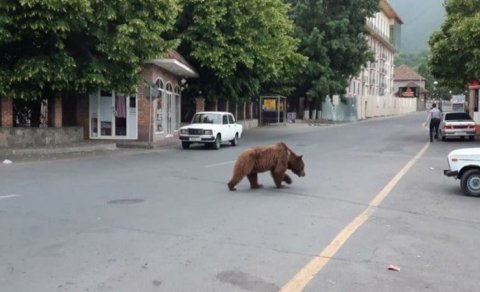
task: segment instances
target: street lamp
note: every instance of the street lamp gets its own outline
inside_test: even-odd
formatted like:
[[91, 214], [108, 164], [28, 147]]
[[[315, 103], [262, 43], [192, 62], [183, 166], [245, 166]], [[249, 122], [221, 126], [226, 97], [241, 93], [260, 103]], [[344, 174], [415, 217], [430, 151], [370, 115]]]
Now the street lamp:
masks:
[[441, 98], [438, 93], [437, 90], [438, 81], [435, 81], [433, 82], [434, 86], [434, 97], [435, 97], [439, 100], [437, 101], [438, 103], [438, 108], [441, 112], [442, 110], [442, 102]]

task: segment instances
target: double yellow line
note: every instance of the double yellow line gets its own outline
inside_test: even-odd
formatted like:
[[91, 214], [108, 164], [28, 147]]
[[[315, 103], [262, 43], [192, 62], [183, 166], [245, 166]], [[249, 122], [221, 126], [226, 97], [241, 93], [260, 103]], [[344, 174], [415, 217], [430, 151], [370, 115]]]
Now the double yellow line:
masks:
[[431, 144], [427, 143], [395, 176], [372, 200], [366, 209], [362, 212], [342, 230], [337, 235], [321, 253], [315, 257], [306, 265], [288, 282], [282, 287], [281, 292], [291, 292], [302, 291], [306, 286], [315, 276], [330, 260], [346, 242], [358, 228], [364, 224], [393, 189], [401, 179], [420, 158]]

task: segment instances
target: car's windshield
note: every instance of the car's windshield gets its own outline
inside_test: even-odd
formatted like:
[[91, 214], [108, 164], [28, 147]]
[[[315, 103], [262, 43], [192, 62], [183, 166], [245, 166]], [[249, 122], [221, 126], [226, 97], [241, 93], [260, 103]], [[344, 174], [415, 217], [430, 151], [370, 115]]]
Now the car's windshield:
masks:
[[215, 124], [220, 124], [222, 123], [220, 114], [208, 113], [198, 113], [194, 115], [192, 119], [192, 124], [204, 123]]
[[459, 112], [457, 113], [447, 113], [445, 116], [445, 120], [469, 120], [471, 119], [468, 113]]

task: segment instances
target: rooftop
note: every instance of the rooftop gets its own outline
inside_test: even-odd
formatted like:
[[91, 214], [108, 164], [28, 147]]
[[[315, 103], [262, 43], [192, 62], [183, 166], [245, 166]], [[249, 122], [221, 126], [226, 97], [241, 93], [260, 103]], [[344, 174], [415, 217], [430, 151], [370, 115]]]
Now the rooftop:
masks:
[[397, 67], [394, 71], [394, 80], [397, 81], [403, 81], [401, 80], [408, 81], [414, 81], [412, 80], [420, 81], [424, 81], [425, 79], [424, 77], [419, 74], [414, 70], [408, 66], [404, 64]]

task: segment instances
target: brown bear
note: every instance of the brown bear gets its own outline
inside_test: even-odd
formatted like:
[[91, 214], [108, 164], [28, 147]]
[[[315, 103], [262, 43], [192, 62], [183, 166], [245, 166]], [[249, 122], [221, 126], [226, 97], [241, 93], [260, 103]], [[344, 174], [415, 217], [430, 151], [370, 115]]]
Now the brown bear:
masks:
[[236, 191], [235, 187], [246, 175], [250, 183], [251, 188], [254, 189], [261, 188], [262, 184], [258, 184], [258, 173], [268, 171], [270, 171], [277, 188], [282, 188], [282, 181], [284, 181], [288, 184], [292, 184], [292, 179], [286, 174], [287, 168], [294, 172], [297, 176], [301, 177], [305, 176], [303, 157], [302, 155], [297, 155], [282, 142], [280, 142], [273, 145], [265, 146], [258, 146], [247, 149], [240, 154], [234, 166], [233, 175], [232, 179], [228, 183], [228, 188], [232, 191]]

